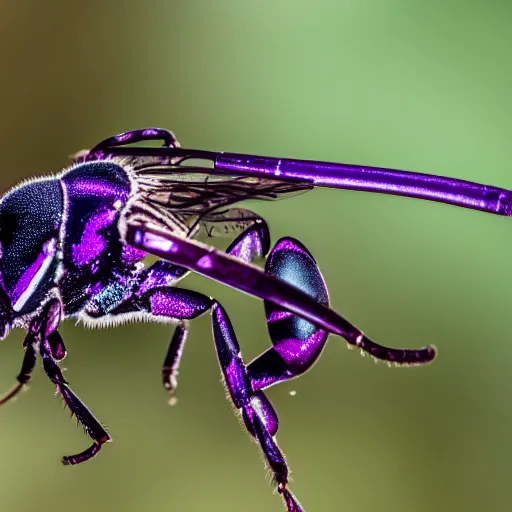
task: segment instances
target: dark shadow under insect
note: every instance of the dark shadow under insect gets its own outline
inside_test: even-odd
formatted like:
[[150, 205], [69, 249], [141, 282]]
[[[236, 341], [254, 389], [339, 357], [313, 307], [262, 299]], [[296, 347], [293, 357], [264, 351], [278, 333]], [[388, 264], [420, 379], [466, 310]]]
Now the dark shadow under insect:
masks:
[[[132, 131], [106, 140], [91, 150], [77, 155], [73, 165], [56, 176], [27, 182], [9, 191], [0, 201], [0, 337], [4, 339], [14, 326], [27, 330], [24, 359], [15, 387], [0, 400], [1, 405], [17, 394], [29, 380], [39, 352], [45, 372], [94, 444], [80, 454], [63, 457], [63, 464], [77, 464], [94, 457], [111, 436], [69, 386], [58, 365], [67, 353], [57, 328], [63, 319], [74, 318], [102, 327], [136, 318], [175, 323], [175, 328], [162, 369], [163, 384], [173, 400], [177, 385], [177, 371], [188, 331], [188, 321], [210, 310], [216, 351], [227, 390], [248, 431], [261, 447], [288, 512], [304, 510], [288, 489], [288, 465], [274, 438], [278, 429], [278, 417], [263, 389], [308, 371], [319, 357], [329, 333], [334, 333], [375, 358], [402, 366], [428, 363], [435, 357], [435, 348], [397, 349], [377, 345], [347, 320], [329, 308], [327, 288], [312, 254], [298, 241], [289, 237], [280, 239], [271, 251], [268, 225], [256, 213], [232, 205], [246, 199], [270, 199], [307, 190], [317, 185], [362, 189], [353, 180], [355, 166], [346, 166], [349, 177], [336, 183], [330, 171], [343, 172], [343, 164], [310, 163], [308, 178], [305, 162], [181, 149], [171, 132], [158, 129]], [[425, 198], [505, 215], [510, 211], [511, 192], [455, 180], [380, 169], [372, 185], [366, 168], [361, 168], [366, 189]], [[244, 363], [231, 322], [222, 304], [208, 296], [174, 286], [191, 270], [264, 300], [267, 324], [272, 346], [249, 364]], [[225, 253], [198, 242], [197, 237], [222, 235], [234, 239]], [[130, 143], [153, 140], [164, 141], [161, 148], [122, 147]], [[214, 161], [214, 168], [186, 165], [190, 158]], [[147, 269], [142, 262], [148, 253], [163, 258]], [[252, 264], [253, 259], [266, 257], [264, 270]], [[403, 190], [397, 192], [397, 180], [402, 180]], [[479, 194], [486, 197], [487, 203], [477, 200]]]

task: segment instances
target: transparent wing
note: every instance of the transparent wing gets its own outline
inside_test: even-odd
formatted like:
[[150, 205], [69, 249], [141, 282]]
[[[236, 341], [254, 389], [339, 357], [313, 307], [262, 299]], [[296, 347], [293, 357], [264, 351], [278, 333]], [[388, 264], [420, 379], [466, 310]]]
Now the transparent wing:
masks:
[[220, 209], [203, 215], [199, 220], [199, 230], [196, 235], [200, 238], [211, 237], [228, 236], [234, 238], [239, 234], [244, 231], [261, 218], [258, 214], [248, 209], [242, 208], [230, 208], [226, 209]]
[[139, 200], [160, 213], [160, 217], [172, 218], [188, 228], [189, 236], [202, 233], [208, 236], [217, 236], [228, 235], [239, 232], [259, 218], [254, 212], [241, 208], [230, 208], [231, 205], [247, 200], [274, 200], [313, 189], [311, 184], [298, 181], [282, 181], [260, 177], [216, 175], [214, 168], [185, 166], [170, 162], [166, 165], [154, 165], [154, 159], [138, 158], [131, 162], [140, 192]]

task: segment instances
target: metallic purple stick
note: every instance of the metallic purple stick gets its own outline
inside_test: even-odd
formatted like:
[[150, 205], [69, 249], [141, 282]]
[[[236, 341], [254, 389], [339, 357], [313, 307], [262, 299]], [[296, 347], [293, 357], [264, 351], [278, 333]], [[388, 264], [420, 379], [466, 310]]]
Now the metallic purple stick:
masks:
[[159, 147], [155, 148], [141, 147], [124, 148], [120, 147], [108, 147], [108, 153], [112, 155], [147, 156], [167, 158], [198, 159], [213, 162], [213, 169], [221, 174], [230, 175], [247, 175], [310, 183], [314, 186], [382, 193], [435, 201], [504, 216], [512, 216], [512, 191], [500, 188], [447, 177], [375, 167], [315, 161], [279, 158], [171, 147]]
[[418, 349], [399, 349], [381, 346], [371, 340], [360, 330], [336, 312], [294, 286], [264, 272], [256, 266], [247, 263], [195, 240], [187, 239], [159, 227], [133, 221], [126, 224], [124, 236], [128, 244], [224, 284], [261, 299], [269, 301], [314, 323], [319, 327], [344, 338], [349, 345], [356, 347], [378, 359], [407, 365], [424, 364], [434, 359], [436, 351], [432, 345]]

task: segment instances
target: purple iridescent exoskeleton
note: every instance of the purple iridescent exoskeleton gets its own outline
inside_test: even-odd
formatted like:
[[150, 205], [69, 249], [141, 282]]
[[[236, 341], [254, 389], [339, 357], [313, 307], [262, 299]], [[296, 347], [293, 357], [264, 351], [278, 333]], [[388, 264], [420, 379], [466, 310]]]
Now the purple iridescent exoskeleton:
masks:
[[[10, 191], [0, 199], [0, 338], [5, 338], [13, 327], [26, 329], [25, 354], [16, 385], [0, 401], [0, 405], [10, 400], [29, 380], [39, 352], [45, 372], [94, 444], [80, 454], [63, 457], [64, 464], [75, 464], [91, 459], [110, 438], [105, 428], [70, 388], [58, 364], [66, 355], [66, 348], [57, 328], [65, 318], [77, 318], [90, 325], [104, 326], [118, 324], [134, 318], [175, 324], [162, 370], [163, 385], [174, 403], [177, 384], [177, 372], [187, 335], [189, 321], [210, 310], [217, 358], [232, 402], [242, 418], [248, 433], [259, 443], [288, 512], [304, 510], [288, 488], [288, 465], [275, 440], [279, 424], [276, 412], [263, 391], [271, 385], [299, 376], [311, 368], [322, 352], [329, 333], [335, 334], [374, 357], [400, 366], [429, 363], [435, 356], [435, 348], [405, 349], [388, 348], [371, 341], [363, 332], [330, 308], [327, 288], [313, 255], [298, 241], [290, 237], [280, 239], [272, 249], [267, 224], [254, 212], [234, 205], [246, 199], [269, 199], [322, 186], [393, 194], [433, 200], [502, 215], [512, 214], [512, 191], [448, 178], [377, 168], [182, 149], [171, 132], [157, 128], [129, 132], [107, 139], [89, 151], [77, 154], [73, 165], [56, 176], [27, 182]], [[218, 301], [197, 292], [174, 286], [191, 270], [264, 300], [271, 347], [246, 365], [227, 312]], [[223, 235], [234, 239], [224, 253], [197, 239]], [[163, 147], [132, 147], [133, 142], [161, 140]], [[142, 262], [148, 253], [162, 258], [148, 268]], [[213, 167], [188, 165], [191, 159], [208, 161]], [[266, 257], [264, 270], [253, 264], [254, 259]]]

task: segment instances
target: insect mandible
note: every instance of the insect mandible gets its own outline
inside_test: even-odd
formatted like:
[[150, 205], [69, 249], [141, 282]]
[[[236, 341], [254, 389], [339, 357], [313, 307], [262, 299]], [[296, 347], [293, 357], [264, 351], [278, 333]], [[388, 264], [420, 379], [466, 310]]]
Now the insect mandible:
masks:
[[[142, 319], [176, 324], [162, 368], [163, 385], [173, 398], [177, 387], [177, 374], [190, 320], [210, 311], [215, 347], [227, 390], [250, 435], [259, 443], [288, 512], [304, 510], [288, 488], [288, 465], [275, 440], [278, 427], [278, 417], [263, 389], [300, 375], [315, 365], [330, 332], [340, 336], [349, 344], [374, 357], [398, 365], [420, 365], [434, 360], [435, 348], [399, 349], [380, 346], [330, 307], [327, 288], [313, 255], [297, 240], [285, 236], [271, 248], [268, 226], [255, 212], [233, 205], [247, 199], [268, 200], [320, 186], [385, 193], [432, 200], [506, 216], [512, 212], [512, 191], [444, 177], [381, 168], [195, 150], [181, 148], [171, 131], [154, 128], [128, 132], [106, 139], [92, 149], [76, 154], [73, 165], [53, 177], [34, 179], [15, 187], [0, 199], [0, 338], [4, 339], [15, 326], [25, 329], [24, 357], [16, 385], [0, 401], [2, 405], [17, 394], [29, 380], [39, 353], [44, 370], [93, 443], [87, 450], [61, 459], [68, 466], [91, 459], [111, 436], [69, 386], [59, 366], [67, 351], [58, 330], [62, 319], [77, 318], [91, 325], [103, 326]], [[264, 300], [271, 347], [248, 364], [244, 362], [231, 322], [223, 306], [217, 300], [196, 292], [173, 286], [191, 270]], [[225, 253], [206, 245], [197, 238], [224, 235], [233, 239]], [[162, 147], [139, 147], [132, 144], [147, 141], [162, 141]], [[142, 260], [149, 254], [162, 258], [147, 268]], [[267, 257], [263, 271], [251, 262], [259, 257]], [[204, 160], [204, 166], [190, 165], [190, 160]]]

